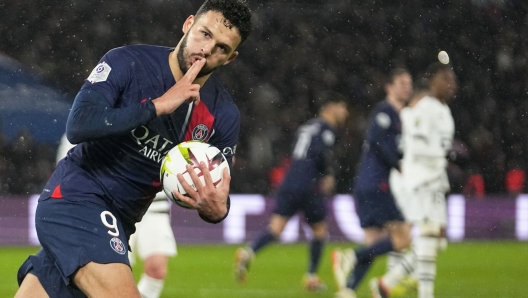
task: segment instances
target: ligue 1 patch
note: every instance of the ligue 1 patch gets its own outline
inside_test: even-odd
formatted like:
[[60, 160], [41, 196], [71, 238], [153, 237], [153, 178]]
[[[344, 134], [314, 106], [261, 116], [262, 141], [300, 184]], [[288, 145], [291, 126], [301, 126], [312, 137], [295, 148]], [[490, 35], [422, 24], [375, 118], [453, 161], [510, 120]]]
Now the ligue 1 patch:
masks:
[[207, 137], [209, 130], [209, 128], [204, 124], [199, 124], [193, 129], [192, 134], [192, 139], [194, 140], [198, 140], [202, 141]]
[[391, 121], [390, 116], [385, 113], [381, 112], [377, 114], [375, 118], [376, 122], [381, 128], [386, 129], [391, 125]]
[[124, 244], [123, 243], [119, 238], [115, 237], [110, 240], [110, 245], [114, 251], [121, 255], [123, 255], [126, 253], [126, 249]]
[[322, 134], [322, 139], [325, 145], [328, 146], [332, 146], [335, 142], [335, 137], [334, 133], [328, 130], [325, 130]]
[[89, 82], [93, 83], [106, 81], [112, 69], [106, 62], [102, 62], [95, 67], [87, 79]]

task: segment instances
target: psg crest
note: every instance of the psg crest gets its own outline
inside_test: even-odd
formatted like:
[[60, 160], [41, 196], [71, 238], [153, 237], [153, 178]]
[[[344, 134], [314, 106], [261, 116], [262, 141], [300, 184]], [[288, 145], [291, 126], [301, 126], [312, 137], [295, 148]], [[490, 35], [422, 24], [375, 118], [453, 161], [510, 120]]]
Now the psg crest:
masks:
[[121, 240], [119, 238], [115, 237], [110, 240], [110, 245], [114, 251], [121, 255], [125, 254], [126, 250], [125, 246]]
[[193, 140], [195, 140], [204, 141], [206, 138], [209, 132], [209, 128], [205, 125], [203, 124], [199, 124], [194, 128], [192, 132], [192, 136]]

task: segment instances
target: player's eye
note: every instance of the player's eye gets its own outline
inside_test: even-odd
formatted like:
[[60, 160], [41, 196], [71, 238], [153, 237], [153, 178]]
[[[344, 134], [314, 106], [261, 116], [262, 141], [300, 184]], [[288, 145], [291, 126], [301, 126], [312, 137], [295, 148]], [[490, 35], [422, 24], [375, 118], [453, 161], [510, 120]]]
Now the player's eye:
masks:
[[204, 31], [202, 31], [203, 35], [206, 37], [210, 37], [210, 34], [208, 32]]
[[223, 53], [227, 52], [227, 48], [223, 45], [219, 45], [217, 46], [219, 50], [220, 49]]

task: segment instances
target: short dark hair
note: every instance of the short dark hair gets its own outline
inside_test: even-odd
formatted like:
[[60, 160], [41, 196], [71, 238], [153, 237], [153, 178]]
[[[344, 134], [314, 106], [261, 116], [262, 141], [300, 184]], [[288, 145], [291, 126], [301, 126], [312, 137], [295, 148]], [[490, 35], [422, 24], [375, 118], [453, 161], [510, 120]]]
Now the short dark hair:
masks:
[[233, 26], [237, 28], [241, 38], [240, 45], [245, 41], [253, 29], [250, 8], [245, 0], [206, 0], [197, 11], [195, 17], [197, 18], [209, 11], [216, 11], [222, 14], [228, 23], [226, 26]]
[[316, 110], [319, 111], [329, 104], [334, 103], [338, 103], [343, 102], [348, 105], [348, 98], [342, 94], [338, 92], [331, 90], [325, 90], [317, 93], [315, 96], [314, 106], [318, 109]]
[[436, 76], [440, 72], [449, 70], [452, 71], [453, 67], [449, 64], [444, 64], [440, 62], [434, 62], [428, 66], [424, 74], [424, 78], [428, 81], [429, 81]]
[[388, 74], [385, 83], [388, 84], [393, 84], [396, 77], [397, 77], [403, 74], [409, 74], [410, 76], [410, 72], [407, 69], [403, 68], [394, 68], [396, 69], [392, 69]]

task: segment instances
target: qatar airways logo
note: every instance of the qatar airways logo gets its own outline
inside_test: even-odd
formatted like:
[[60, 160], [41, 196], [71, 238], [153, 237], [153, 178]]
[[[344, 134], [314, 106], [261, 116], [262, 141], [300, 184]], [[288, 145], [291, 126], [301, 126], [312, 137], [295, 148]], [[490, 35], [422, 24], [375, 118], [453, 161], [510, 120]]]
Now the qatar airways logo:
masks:
[[165, 155], [173, 146], [173, 142], [163, 137], [158, 134], [151, 134], [148, 128], [144, 126], [142, 126], [131, 131], [131, 135], [136, 141], [138, 145], [143, 146], [143, 148], [139, 150], [145, 157], [154, 161], [160, 164]]

